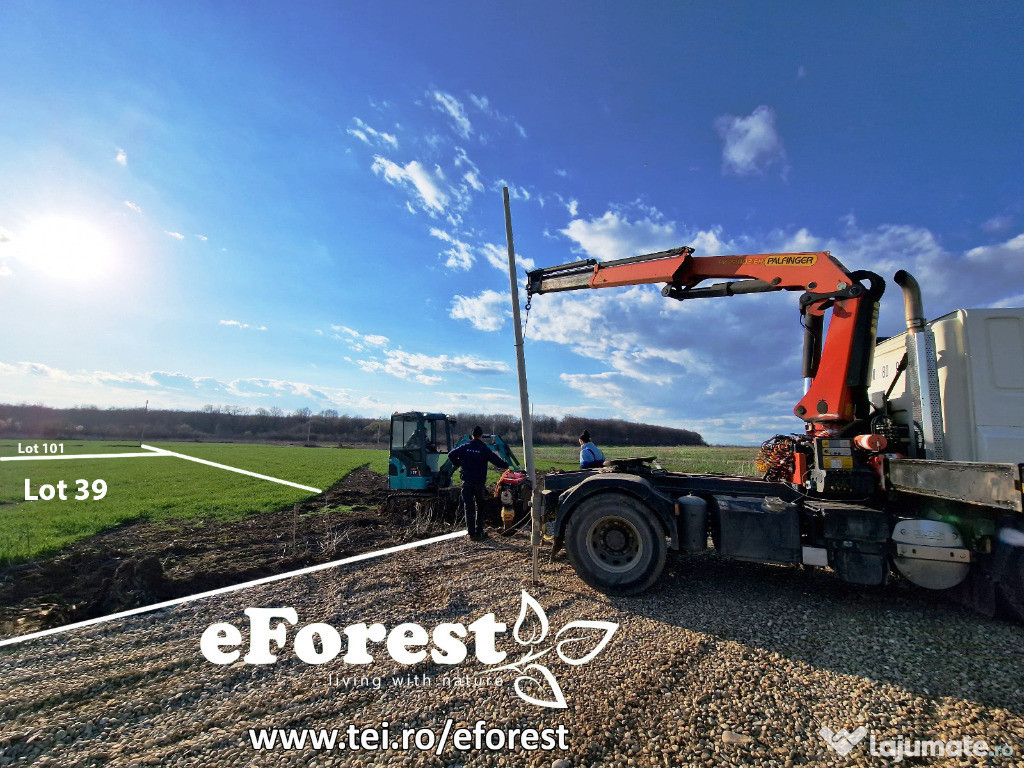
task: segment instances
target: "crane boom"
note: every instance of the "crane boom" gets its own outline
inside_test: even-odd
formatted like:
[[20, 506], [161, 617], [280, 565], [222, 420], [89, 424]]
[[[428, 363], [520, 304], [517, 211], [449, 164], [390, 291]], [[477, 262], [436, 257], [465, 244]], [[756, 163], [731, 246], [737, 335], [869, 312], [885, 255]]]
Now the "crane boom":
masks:
[[[528, 272], [528, 295], [577, 290], [664, 283], [663, 296], [679, 300], [779, 291], [803, 291], [799, 305], [805, 330], [803, 374], [811, 381], [807, 391], [793, 411], [818, 431], [833, 431], [866, 416], [871, 355], [874, 345], [878, 306], [885, 284], [879, 276], [869, 272], [849, 272], [829, 251], [695, 257], [693, 248], [685, 246], [611, 261], [581, 260]], [[824, 314], [832, 309], [832, 318], [823, 344]], [[698, 287], [703, 281], [716, 278], [738, 278], [734, 280]]]

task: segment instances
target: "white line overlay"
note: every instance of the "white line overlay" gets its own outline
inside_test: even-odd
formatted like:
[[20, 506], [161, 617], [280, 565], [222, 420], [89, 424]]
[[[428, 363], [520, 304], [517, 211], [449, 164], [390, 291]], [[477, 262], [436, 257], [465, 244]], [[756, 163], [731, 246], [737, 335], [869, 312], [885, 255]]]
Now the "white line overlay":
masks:
[[[27, 456], [0, 457], [0, 461], [24, 461], [57, 460], [97, 459], [112, 458], [149, 458], [173, 455], [172, 453], [150, 448], [148, 452], [91, 454], [46, 455], [42, 456], [33, 455]], [[145, 449], [149, 446], [143, 446]]]
[[319, 494], [323, 490], [253, 472], [206, 460], [174, 452], [168, 451], [143, 444], [141, 447], [160, 454], [172, 456], [203, 464], [225, 470], [285, 485]]
[[82, 628], [215, 596], [325, 570], [431, 544], [453, 539], [467, 535], [467, 531], [463, 530], [372, 552], [364, 553], [332, 562], [316, 565], [285, 573], [270, 576], [243, 583], [129, 610], [8, 639], [0, 640], [0, 647], [16, 644], [39, 638]]

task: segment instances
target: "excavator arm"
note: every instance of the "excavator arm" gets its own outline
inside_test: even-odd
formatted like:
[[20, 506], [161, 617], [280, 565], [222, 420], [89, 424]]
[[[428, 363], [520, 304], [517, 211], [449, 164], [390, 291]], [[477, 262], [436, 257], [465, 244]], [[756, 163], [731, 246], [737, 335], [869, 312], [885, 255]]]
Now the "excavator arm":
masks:
[[[867, 395], [878, 308], [885, 281], [871, 272], [850, 272], [827, 251], [696, 257], [691, 247], [680, 247], [664, 251], [611, 261], [583, 260], [528, 272], [528, 295], [574, 290], [665, 283], [662, 293], [667, 298], [685, 300], [779, 291], [801, 291], [800, 309], [805, 329], [803, 375], [810, 381], [807, 391], [793, 411], [817, 431], [834, 431], [868, 415]], [[824, 339], [825, 315], [830, 309], [832, 316]], [[701, 287], [704, 281], [718, 278], [728, 280]]]

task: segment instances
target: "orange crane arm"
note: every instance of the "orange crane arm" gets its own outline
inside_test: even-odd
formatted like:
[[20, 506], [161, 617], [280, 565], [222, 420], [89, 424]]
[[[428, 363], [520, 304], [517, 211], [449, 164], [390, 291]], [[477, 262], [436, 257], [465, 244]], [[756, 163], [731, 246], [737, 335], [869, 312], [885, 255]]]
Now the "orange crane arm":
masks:
[[[658, 283], [665, 283], [662, 295], [679, 300], [779, 291], [803, 291], [800, 310], [805, 319], [804, 376], [811, 381], [807, 392], [794, 409], [797, 416], [823, 430], [842, 426], [864, 416], [867, 408], [867, 387], [875, 335], [878, 301], [885, 286], [880, 277], [868, 272], [851, 273], [828, 252], [772, 253], [748, 255], [694, 257], [692, 247], [684, 247], [612, 261], [584, 260], [528, 272], [528, 294]], [[822, 349], [823, 314], [832, 308], [828, 334]], [[699, 288], [701, 282], [715, 278], [743, 278]], [[860, 280], [867, 278], [871, 284], [868, 290]]]

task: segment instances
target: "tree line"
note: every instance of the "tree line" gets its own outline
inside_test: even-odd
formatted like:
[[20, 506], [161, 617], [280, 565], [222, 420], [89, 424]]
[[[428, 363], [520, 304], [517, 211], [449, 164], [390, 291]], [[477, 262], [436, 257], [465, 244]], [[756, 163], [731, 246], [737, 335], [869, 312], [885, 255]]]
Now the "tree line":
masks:
[[[251, 409], [234, 406], [207, 405], [197, 411], [155, 410], [115, 408], [100, 409], [94, 406], [55, 408], [39, 405], [0, 404], [0, 438], [133, 440], [260, 441], [327, 443], [342, 445], [387, 446], [391, 419], [344, 415], [331, 408], [315, 413], [308, 407], [287, 413], [276, 407]], [[539, 444], [577, 444], [577, 437], [587, 428], [598, 445], [632, 445], [655, 446], [705, 445], [702, 435], [693, 431], [613, 419], [594, 419], [568, 415], [563, 417], [537, 416], [533, 418], [534, 443]], [[487, 432], [500, 435], [506, 440], [515, 441], [521, 433], [520, 418], [505, 414], [459, 413], [455, 433], [460, 436], [478, 424]]]

